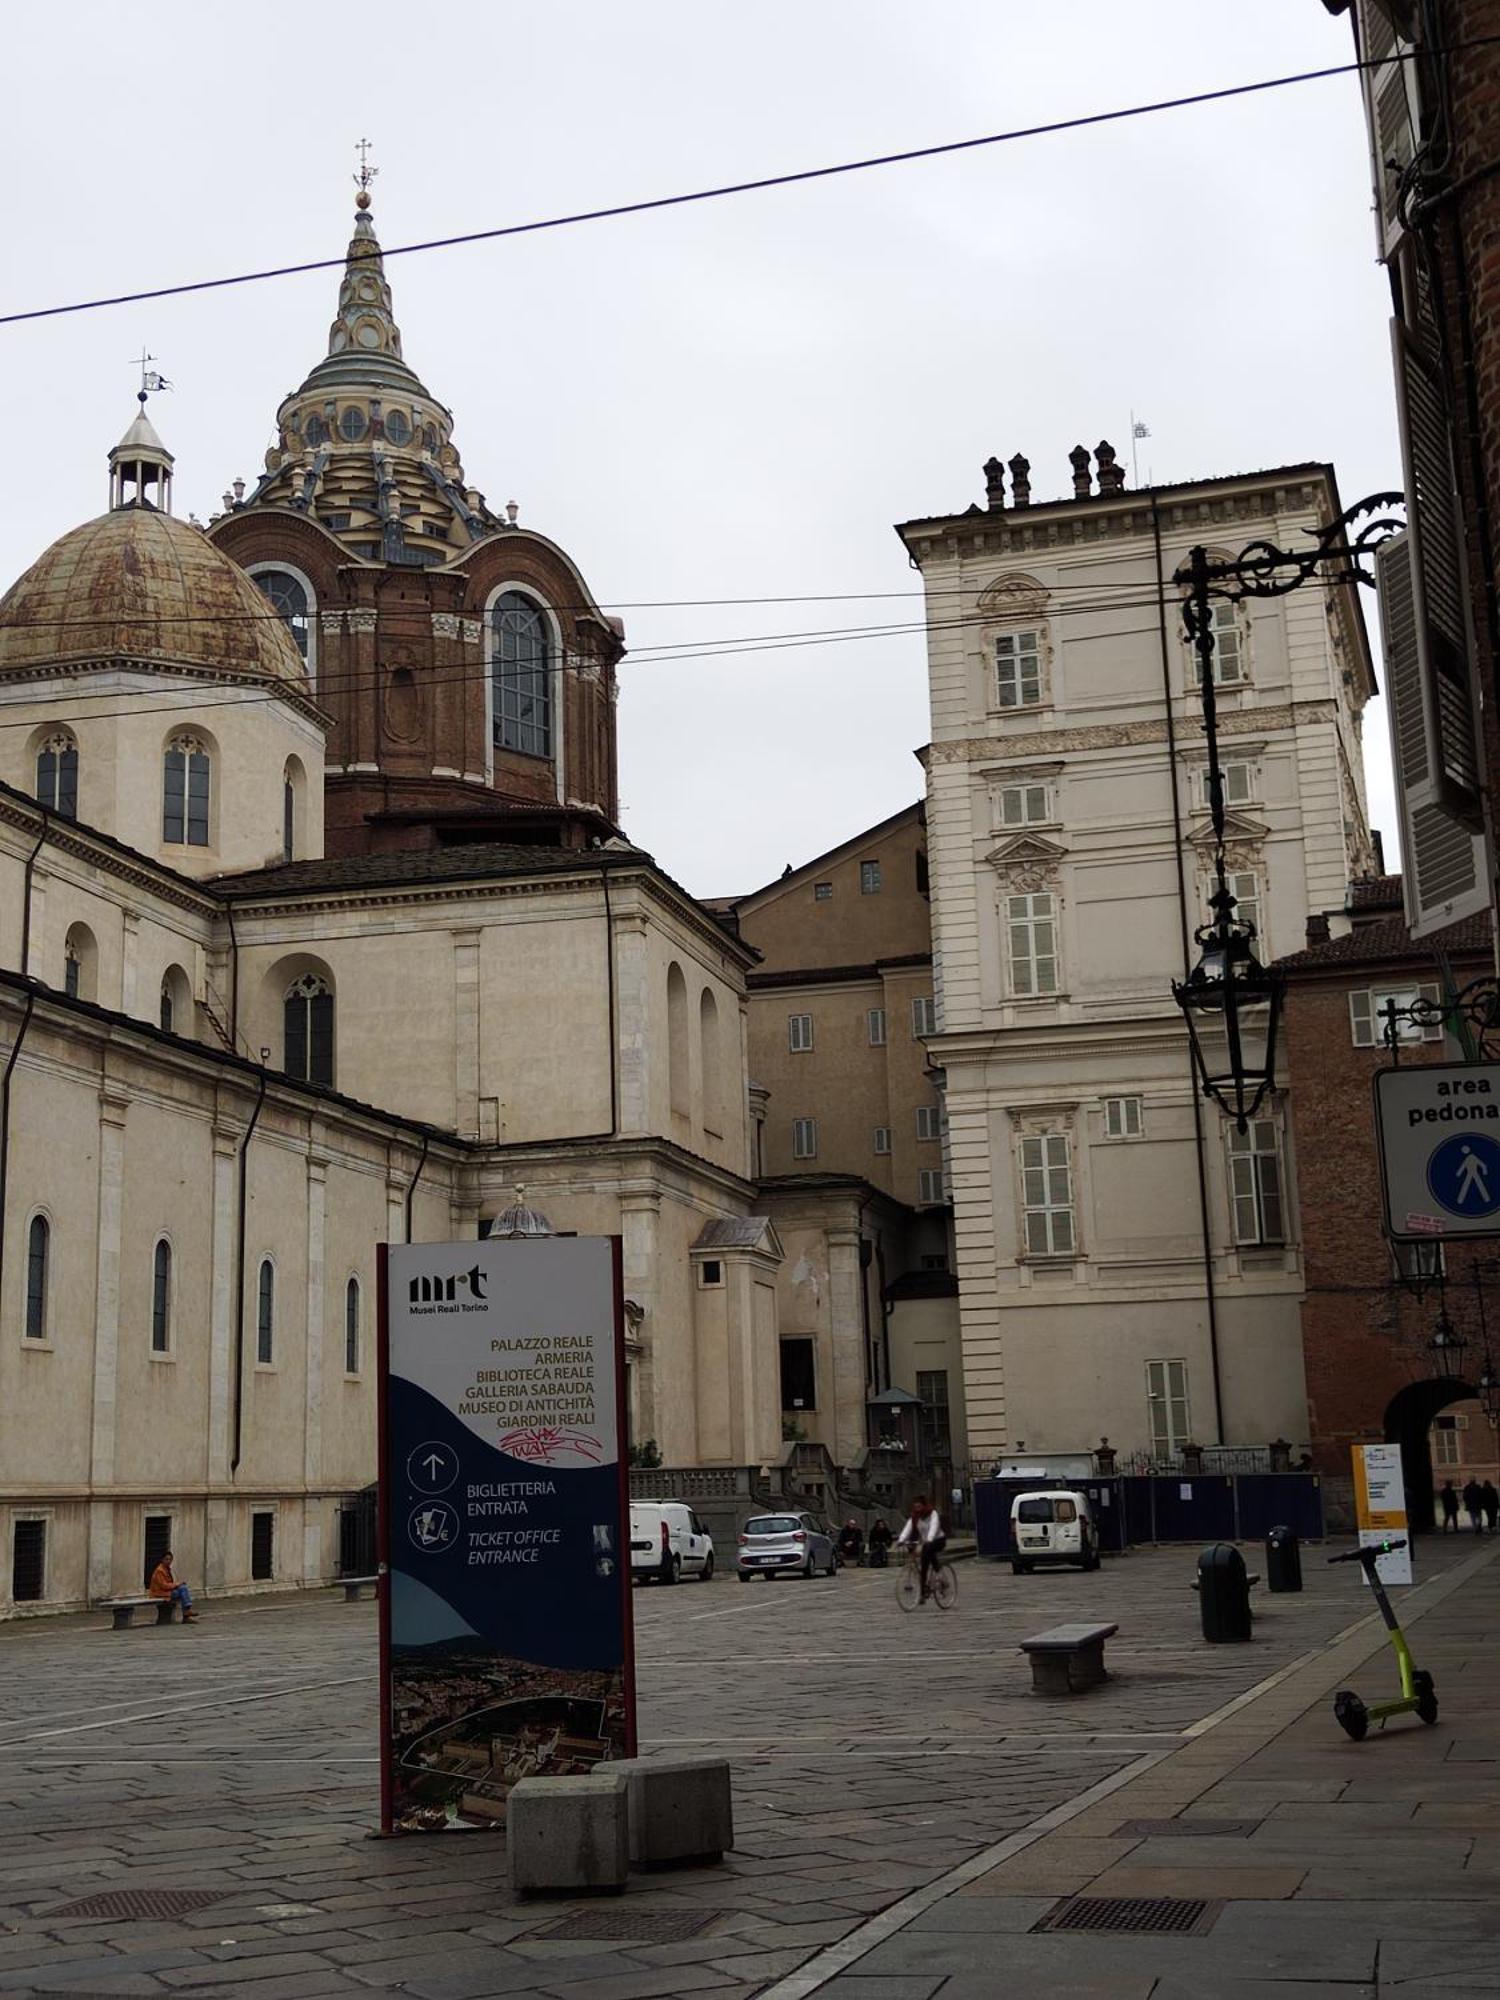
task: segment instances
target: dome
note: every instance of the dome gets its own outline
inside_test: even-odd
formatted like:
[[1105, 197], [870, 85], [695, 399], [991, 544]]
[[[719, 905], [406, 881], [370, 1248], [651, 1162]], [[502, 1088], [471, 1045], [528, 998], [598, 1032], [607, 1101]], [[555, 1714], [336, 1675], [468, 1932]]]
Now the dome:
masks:
[[285, 680], [308, 692], [307, 675], [295, 642], [281, 619], [251, 579], [197, 528], [147, 505], [121, 506], [62, 535], [0, 599], [0, 676], [22, 674], [61, 662], [90, 663], [107, 659], [186, 667], [224, 679]]

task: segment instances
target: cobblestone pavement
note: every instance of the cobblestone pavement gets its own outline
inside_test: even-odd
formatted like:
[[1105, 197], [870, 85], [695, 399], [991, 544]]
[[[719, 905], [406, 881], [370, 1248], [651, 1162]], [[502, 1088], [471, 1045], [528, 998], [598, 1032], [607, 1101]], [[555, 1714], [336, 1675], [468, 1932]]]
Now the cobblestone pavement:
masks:
[[[15, 1623], [0, 1634], [0, 1994], [245, 1994], [259, 1999], [398, 1991], [433, 2000], [536, 1994], [598, 2000], [714, 1992], [739, 2000], [775, 1985], [906, 1898], [1107, 1781], [1147, 1771], [1203, 1719], [1340, 1632], [1366, 1611], [1345, 1570], [1327, 1571], [1312, 1549], [1304, 1595], [1261, 1599], [1253, 1645], [1209, 1648], [1199, 1638], [1191, 1550], [1147, 1552], [1108, 1562], [1100, 1573], [1014, 1576], [996, 1564], [963, 1564], [956, 1610], [901, 1613], [889, 1571], [740, 1587], [731, 1580], [636, 1592], [642, 1747], [719, 1751], [735, 1760], [736, 1850], [723, 1867], [634, 1877], [627, 1896], [589, 1903], [515, 1902], [504, 1881], [503, 1843], [487, 1833], [370, 1841], [376, 1805], [375, 1608], [335, 1598], [236, 1600], [206, 1606], [199, 1625], [110, 1632], [101, 1616]], [[1107, 1687], [1063, 1704], [1034, 1698], [1017, 1640], [1042, 1626], [1082, 1615], [1119, 1622]], [[197, 1890], [216, 1900], [168, 1918], [62, 1913], [74, 1900], [123, 1889]], [[935, 1990], [860, 1964], [864, 2000]], [[1472, 1553], [1435, 1545], [1430, 1571]]]

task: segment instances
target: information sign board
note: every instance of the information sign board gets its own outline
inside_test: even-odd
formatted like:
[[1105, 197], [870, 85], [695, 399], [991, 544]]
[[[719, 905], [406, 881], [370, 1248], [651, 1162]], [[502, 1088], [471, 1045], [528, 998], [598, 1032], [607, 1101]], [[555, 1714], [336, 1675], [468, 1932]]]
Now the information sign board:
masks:
[[1410, 1584], [1412, 1580], [1410, 1531], [1406, 1510], [1400, 1448], [1397, 1444], [1354, 1445], [1352, 1449], [1357, 1521], [1361, 1546], [1368, 1546], [1392, 1538], [1405, 1540], [1406, 1547], [1380, 1558], [1376, 1566], [1383, 1584]]
[[1396, 1240], [1500, 1237], [1500, 1064], [1411, 1064], [1379, 1070], [1375, 1077], [1375, 1103], [1387, 1231]]
[[381, 1260], [381, 1538], [387, 1574], [382, 1596], [382, 1828], [395, 1834], [503, 1824], [507, 1793], [523, 1776], [580, 1774], [601, 1761], [634, 1754], [627, 1475], [623, 1460], [623, 1322], [618, 1239], [548, 1238], [391, 1246]]

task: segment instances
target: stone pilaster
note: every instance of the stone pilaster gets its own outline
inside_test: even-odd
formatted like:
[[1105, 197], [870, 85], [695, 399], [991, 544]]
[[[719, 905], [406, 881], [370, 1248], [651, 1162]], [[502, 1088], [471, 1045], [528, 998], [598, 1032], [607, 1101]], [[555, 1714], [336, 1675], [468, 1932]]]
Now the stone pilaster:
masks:
[[480, 959], [481, 933], [477, 928], [452, 931], [454, 966], [454, 1124], [462, 1136], [479, 1137], [480, 1054], [481, 1046]]
[[617, 1035], [618, 1129], [622, 1136], [649, 1133], [655, 1129], [651, 1122], [649, 963], [645, 916], [630, 910], [614, 917], [614, 942], [617, 1006]]
[[320, 1483], [322, 1467], [324, 1359], [328, 1335], [325, 1260], [325, 1218], [327, 1159], [310, 1153], [306, 1167], [307, 1207], [304, 1476], [306, 1491], [303, 1513], [303, 1580], [314, 1580], [322, 1574], [321, 1547], [322, 1524], [321, 1509], [312, 1498]]
[[106, 1088], [101, 1092], [100, 1107], [90, 1480], [94, 1496], [90, 1505], [88, 1583], [90, 1597], [109, 1595], [113, 1588], [113, 1501], [111, 1493], [115, 1477], [119, 1316], [119, 1285], [127, 1100]]

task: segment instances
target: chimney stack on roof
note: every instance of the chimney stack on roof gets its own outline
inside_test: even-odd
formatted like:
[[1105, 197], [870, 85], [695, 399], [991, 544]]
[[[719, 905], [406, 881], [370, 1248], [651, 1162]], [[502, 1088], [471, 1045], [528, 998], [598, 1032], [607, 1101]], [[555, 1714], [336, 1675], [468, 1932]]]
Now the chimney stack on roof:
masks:
[[988, 510], [995, 511], [1003, 509], [1005, 502], [1002, 464], [994, 455], [984, 462], [983, 470], [985, 481], [986, 503]]
[[1125, 484], [1125, 469], [1116, 462], [1116, 455], [1113, 446], [1106, 441], [1100, 441], [1096, 449], [1100, 495], [1121, 491]]
[[1331, 935], [1330, 919], [1328, 913], [1314, 913], [1308, 915], [1306, 921], [1306, 945], [1310, 948], [1329, 942]]
[[1075, 497], [1080, 499], [1092, 497], [1092, 480], [1090, 466], [1090, 455], [1087, 449], [1080, 444], [1074, 447], [1068, 456], [1073, 469], [1073, 480]]
[[1008, 463], [1012, 477], [1013, 505], [1018, 508], [1029, 506], [1031, 498], [1029, 481], [1030, 463], [1023, 454], [1017, 453]]

